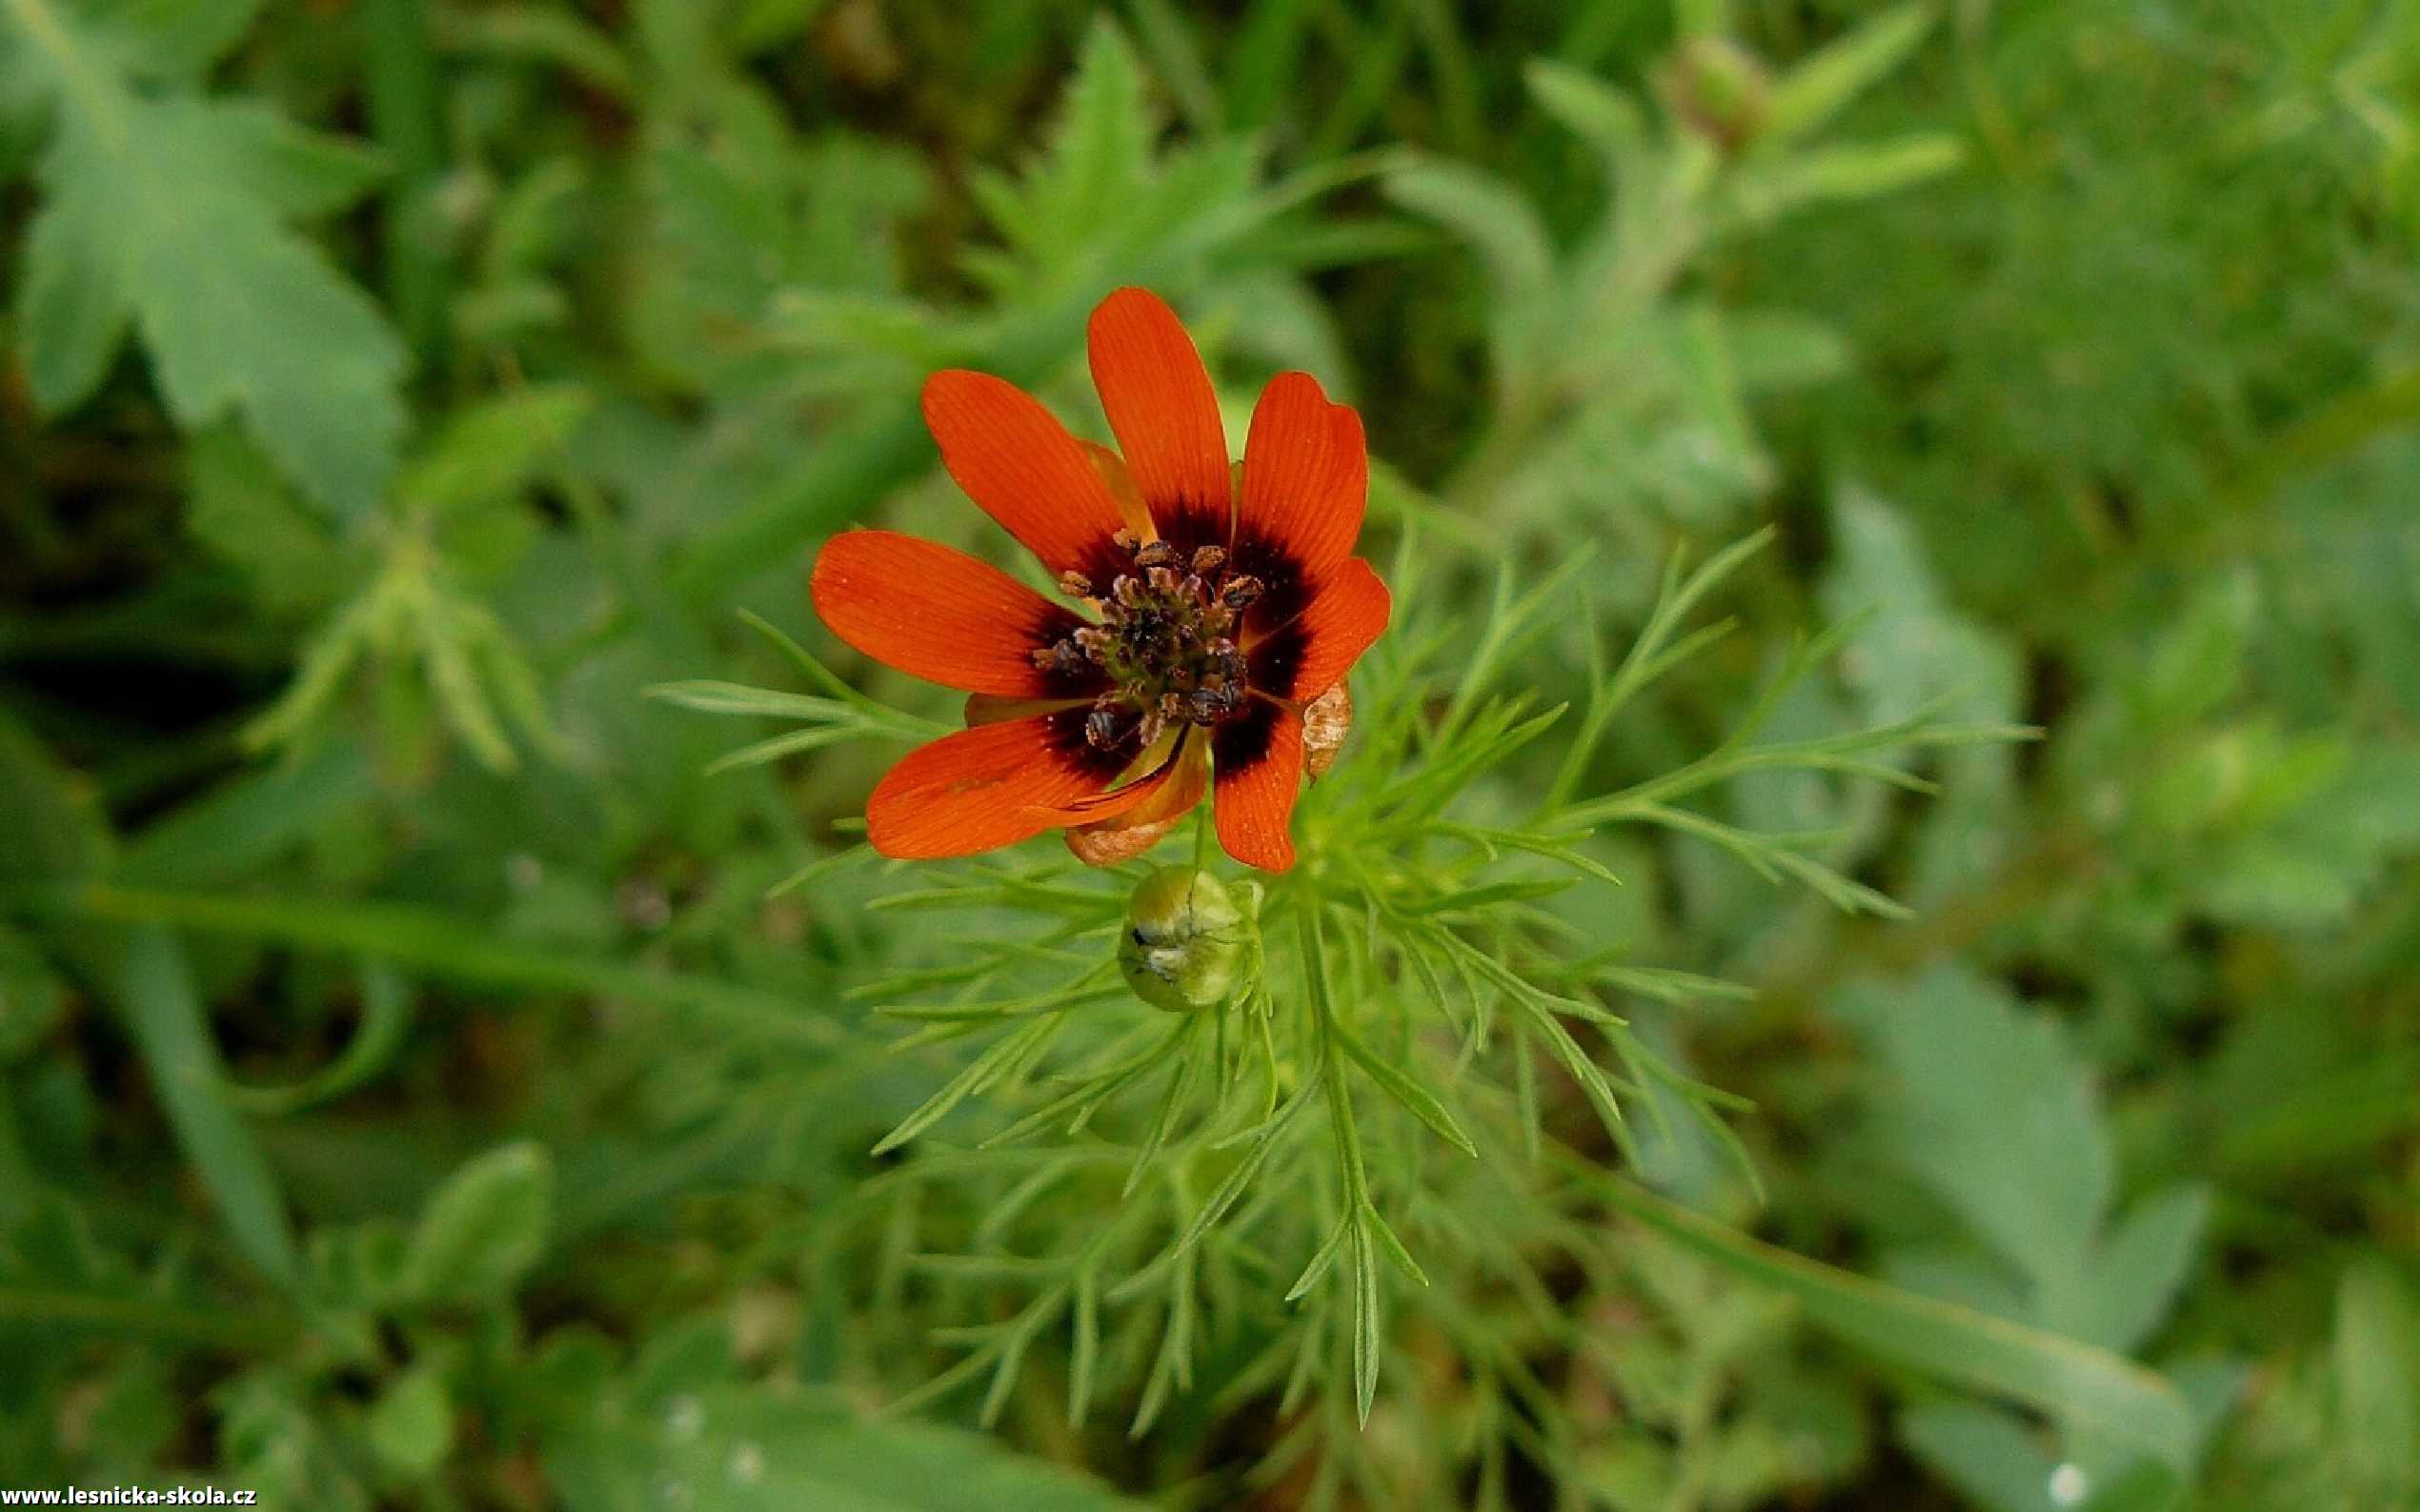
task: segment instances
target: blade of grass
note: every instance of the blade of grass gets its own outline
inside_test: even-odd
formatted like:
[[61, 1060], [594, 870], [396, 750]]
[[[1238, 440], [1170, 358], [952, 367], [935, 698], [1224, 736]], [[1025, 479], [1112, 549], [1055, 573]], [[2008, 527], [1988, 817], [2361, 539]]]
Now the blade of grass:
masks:
[[413, 996], [408, 982], [383, 962], [367, 961], [361, 971], [361, 1014], [359, 1023], [339, 1057], [313, 1076], [286, 1087], [232, 1087], [230, 1093], [239, 1107], [255, 1114], [292, 1114], [339, 1098], [377, 1077], [390, 1064], [407, 1038], [413, 1019]]
[[297, 1319], [271, 1313], [237, 1312], [144, 1297], [76, 1292], [0, 1283], [0, 1325], [31, 1331], [50, 1330], [235, 1350], [269, 1352], [283, 1348], [300, 1331]]
[[81, 942], [92, 975], [104, 984], [125, 1022], [178, 1142], [201, 1178], [237, 1248], [268, 1278], [291, 1293], [301, 1285], [302, 1270], [286, 1207], [267, 1160], [238, 1114], [183, 951], [166, 928], [139, 926], [120, 931], [96, 931]]
[[836, 1045], [844, 1036], [837, 1024], [804, 1013], [799, 1002], [782, 995], [693, 975], [650, 970], [612, 960], [524, 946], [488, 937], [474, 922], [418, 906], [388, 903], [330, 903], [286, 898], [252, 898], [98, 885], [50, 896], [58, 912], [93, 918], [158, 924], [268, 939], [342, 954], [374, 956], [455, 982], [624, 998], [666, 1008], [693, 1011], [741, 1027], [817, 1046]]
[[389, 290], [403, 332], [424, 362], [438, 354], [447, 298], [445, 260], [434, 238], [429, 192], [443, 168], [435, 63], [427, 0], [364, 0], [361, 12], [368, 103], [373, 133], [396, 168], [385, 196], [382, 230]]

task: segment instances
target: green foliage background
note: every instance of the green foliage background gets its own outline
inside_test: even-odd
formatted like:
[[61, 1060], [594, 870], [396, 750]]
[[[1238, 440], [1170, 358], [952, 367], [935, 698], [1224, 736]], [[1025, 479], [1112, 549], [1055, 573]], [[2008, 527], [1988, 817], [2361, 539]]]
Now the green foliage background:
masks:
[[[1451, 6], [1443, 0], [0, 0], [0, 1486], [219, 1483], [289, 1508], [1321, 1506], [2385, 1510], [2420, 1503], [2420, 10], [2403, 0], [1656, 1]], [[1508, 825], [1550, 791], [1591, 819], [1578, 863], [1623, 882], [1554, 897], [1538, 918], [1636, 967], [1613, 993], [1642, 1053], [1755, 1106], [1727, 1114], [1764, 1194], [1685, 1122], [1606, 1146], [1585, 1066], [1522, 1063], [1523, 1111], [1555, 1144], [1490, 1184], [1447, 1174], [1455, 1113], [1370, 1050], [1373, 1180], [1524, 1262], [1448, 1270], [1336, 1325], [1353, 1365], [1261, 1373], [1303, 1255], [1227, 1250], [1150, 1325], [1088, 1312], [1018, 1341], [990, 1394], [923, 1391], [1024, 1301], [1004, 1236], [1082, 1236], [1101, 1216], [952, 1146], [869, 1154], [969, 1060], [947, 1045], [893, 1055], [862, 985], [933, 957], [904, 875], [854, 864], [847, 827], [873, 777], [948, 701], [853, 661], [835, 665], [906, 713], [799, 689], [780, 636], [832, 656], [801, 591], [818, 539], [865, 519], [996, 550], [937, 467], [914, 405], [923, 373], [967, 364], [1016, 377], [1099, 435], [1079, 353], [1085, 312], [1118, 283], [1151, 284], [1183, 310], [1240, 416], [1268, 372], [1304, 366], [1361, 408], [1377, 462], [1370, 549], [1422, 564], [1404, 627], [1476, 624], [1492, 677], [1581, 706], [1654, 618], [1666, 561], [1774, 532], [1695, 612], [1742, 628], [1553, 755], [1463, 774], [1458, 815]], [[1893, 746], [1881, 757], [1930, 797], [1818, 765], [1713, 776], [1676, 812], [1636, 795], [1717, 746], [1793, 642], [1841, 626], [1764, 718], [1781, 740], [1935, 717], [2043, 727], [2039, 742]], [[1401, 729], [1493, 730], [1447, 668], [1434, 707], [1399, 676]], [[1010, 960], [1039, 934], [1011, 895], [1032, 873], [950, 948]], [[1526, 926], [1554, 889], [1511, 881], [1449, 904]], [[724, 762], [727, 730], [676, 703], [744, 714], [766, 743]]]

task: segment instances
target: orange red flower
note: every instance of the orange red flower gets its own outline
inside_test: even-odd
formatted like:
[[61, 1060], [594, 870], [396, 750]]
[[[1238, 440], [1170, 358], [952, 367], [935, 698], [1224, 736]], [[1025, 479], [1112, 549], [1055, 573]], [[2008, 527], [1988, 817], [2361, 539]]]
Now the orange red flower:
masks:
[[1114, 292], [1093, 313], [1087, 337], [1092, 374], [1119, 450], [1077, 439], [1035, 398], [998, 377], [958, 369], [936, 373], [923, 389], [923, 412], [950, 475], [1055, 577], [1064, 602], [1054, 601], [990, 565], [938, 544], [883, 530], [848, 531], [827, 542], [813, 570], [811, 596], [829, 629], [853, 647], [893, 667], [968, 694], [968, 729], [912, 751], [876, 787], [866, 810], [870, 842], [886, 857], [933, 857], [976, 854], [1062, 827], [1076, 855], [1103, 865], [1145, 851], [1210, 791], [1220, 845], [1240, 862], [1278, 872], [1294, 864], [1289, 819], [1303, 777], [1305, 710], [1329, 694], [1313, 722], [1342, 704], [1341, 679], [1388, 624], [1390, 596], [1372, 567], [1352, 554], [1366, 506], [1367, 456], [1360, 417], [1303, 373], [1280, 373], [1258, 399], [1240, 468], [1231, 463], [1211, 378], [1175, 314], [1157, 295], [1133, 288]]

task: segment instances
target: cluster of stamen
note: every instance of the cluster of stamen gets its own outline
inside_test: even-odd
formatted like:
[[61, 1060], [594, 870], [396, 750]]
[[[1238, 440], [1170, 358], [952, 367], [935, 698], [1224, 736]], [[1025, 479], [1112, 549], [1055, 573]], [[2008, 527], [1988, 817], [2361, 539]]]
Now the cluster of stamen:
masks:
[[1094, 668], [1110, 682], [1085, 721], [1086, 738], [1099, 749], [1121, 747], [1130, 731], [1146, 749], [1173, 724], [1215, 725], [1243, 709], [1248, 692], [1246, 660], [1232, 636], [1239, 618], [1261, 594], [1264, 585], [1249, 575], [1227, 575], [1228, 553], [1216, 545], [1200, 547], [1188, 560], [1166, 541], [1142, 542], [1130, 532], [1119, 531], [1115, 541], [1130, 561], [1102, 594], [1087, 575], [1072, 571], [1062, 574], [1058, 586], [1069, 596], [1093, 601], [1102, 622], [1082, 627], [1033, 654], [1035, 664], [1045, 672], [1069, 675]]

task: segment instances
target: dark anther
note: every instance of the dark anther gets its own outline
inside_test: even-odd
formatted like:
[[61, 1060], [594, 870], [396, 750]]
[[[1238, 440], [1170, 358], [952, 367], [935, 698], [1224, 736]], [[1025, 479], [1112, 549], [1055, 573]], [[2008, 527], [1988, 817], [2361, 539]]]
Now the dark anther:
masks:
[[1085, 660], [1104, 675], [1108, 687], [1085, 719], [1086, 739], [1095, 747], [1121, 751], [1150, 747], [1181, 723], [1207, 727], [1233, 717], [1248, 706], [1249, 663], [1232, 637], [1241, 614], [1266, 593], [1262, 579], [1244, 574], [1226, 575], [1234, 558], [1222, 546], [1202, 546], [1187, 554], [1162, 539], [1146, 541], [1122, 529], [1115, 539], [1135, 564], [1102, 584], [1073, 571], [1060, 575], [1060, 588], [1073, 596], [1094, 599], [1101, 623], [1084, 626], [1061, 642], [1067, 661], [1052, 660], [1049, 667], [1078, 671]]
[[1265, 588], [1260, 579], [1249, 575], [1240, 575], [1229, 579], [1221, 592], [1221, 603], [1228, 608], [1240, 611], [1247, 608], [1260, 597]]

